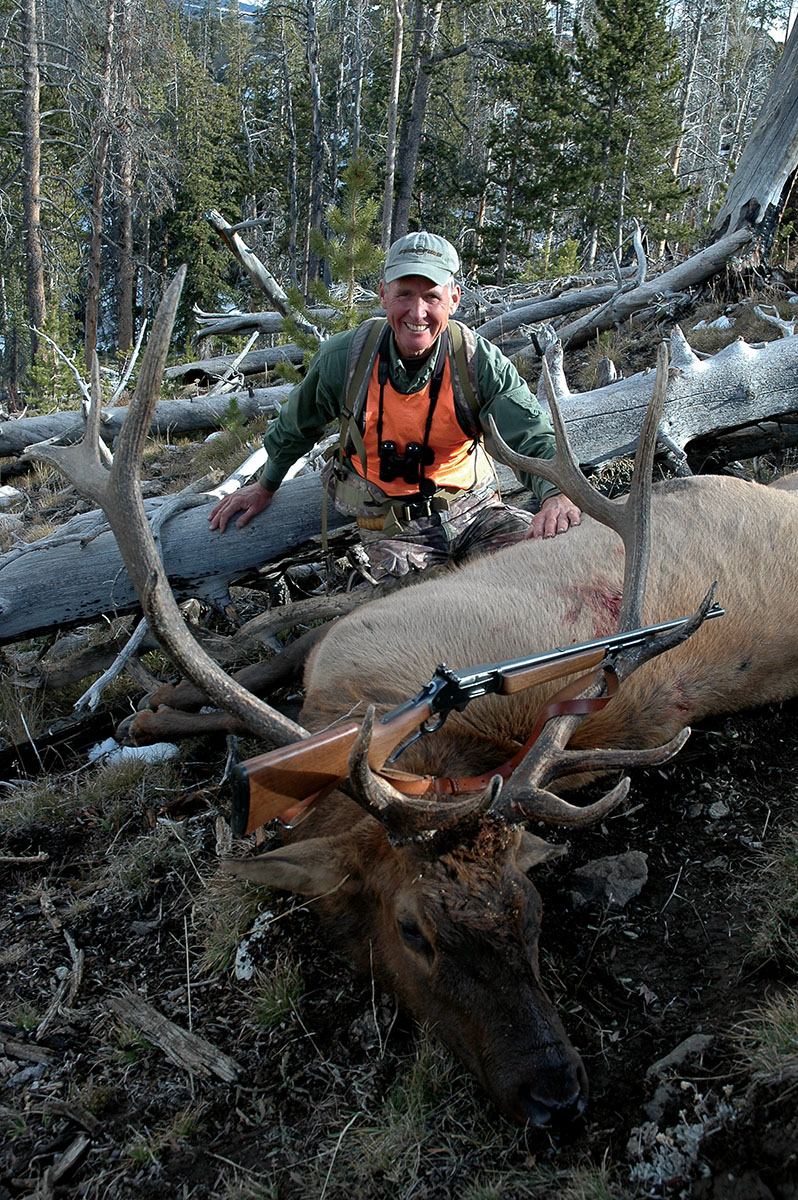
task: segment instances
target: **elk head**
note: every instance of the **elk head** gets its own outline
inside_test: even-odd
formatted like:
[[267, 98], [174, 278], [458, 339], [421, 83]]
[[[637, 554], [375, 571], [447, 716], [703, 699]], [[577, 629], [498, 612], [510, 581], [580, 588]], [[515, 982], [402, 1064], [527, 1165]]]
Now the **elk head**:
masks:
[[[581, 808], [561, 800], [548, 786], [561, 774], [662, 761], [678, 750], [687, 733], [662, 748], [644, 751], [569, 750], [567, 744], [581, 717], [567, 714], [550, 723], [506, 786], [497, 779], [479, 793], [456, 799], [403, 796], [369, 762], [370, 722], [366, 721], [350, 758], [350, 782], [289, 834], [290, 844], [258, 858], [227, 861], [231, 872], [319, 899], [316, 907], [334, 931], [335, 942], [442, 1038], [477, 1077], [500, 1108], [512, 1118], [540, 1125], [581, 1112], [588, 1094], [585, 1071], [541, 985], [538, 963], [541, 902], [527, 872], [563, 851], [526, 832], [524, 824], [534, 819], [572, 827], [593, 821], [621, 802], [629, 783], [624, 781], [598, 802]], [[62, 468], [75, 485], [103, 507], [151, 627], [186, 675], [222, 709], [231, 712], [263, 741], [284, 746], [308, 733], [236, 684], [201, 649], [188, 632], [173, 597], [143, 510], [139, 480], [140, 459], [158, 392], [183, 276], [182, 269], [164, 296], [110, 470], [99, 455], [100, 387], [96, 361], [92, 377], [93, 400], [83, 442], [76, 447], [42, 449], [37, 456]], [[638, 625], [647, 549], [647, 492], [660, 406], [666, 389], [667, 364], [661, 355], [652, 405], [641, 440], [633, 492], [624, 506], [599, 498], [573, 461], [552, 394], [558, 449], [556, 459], [512, 462], [555, 481], [584, 509], [619, 531], [626, 547], [624, 623]], [[652, 644], [625, 651], [613, 664], [619, 679], [700, 625], [707, 602], [688, 626]], [[581, 696], [600, 699], [604, 681], [590, 678]]]

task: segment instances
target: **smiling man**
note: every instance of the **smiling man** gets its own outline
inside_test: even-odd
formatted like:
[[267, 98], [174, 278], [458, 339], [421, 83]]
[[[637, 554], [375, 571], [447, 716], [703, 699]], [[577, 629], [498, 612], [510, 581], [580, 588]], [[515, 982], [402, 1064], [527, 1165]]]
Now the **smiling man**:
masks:
[[210, 528], [223, 531], [236, 512], [239, 528], [266, 509], [290, 465], [314, 444], [330, 420], [341, 419], [339, 452], [327, 469], [336, 507], [357, 519], [372, 580], [402, 574], [434, 564], [492, 550], [527, 537], [551, 538], [579, 523], [580, 510], [545, 481], [533, 476], [520, 477], [542, 502], [536, 515], [504, 505], [497, 495], [493, 472], [481, 440], [492, 416], [505, 442], [521, 453], [551, 458], [555, 450], [552, 425], [509, 360], [491, 343], [452, 319], [462, 295], [456, 280], [460, 262], [455, 246], [440, 236], [421, 231], [398, 239], [389, 250], [379, 291], [385, 315], [325, 341], [264, 438], [268, 461], [259, 480], [222, 499], [209, 514]]

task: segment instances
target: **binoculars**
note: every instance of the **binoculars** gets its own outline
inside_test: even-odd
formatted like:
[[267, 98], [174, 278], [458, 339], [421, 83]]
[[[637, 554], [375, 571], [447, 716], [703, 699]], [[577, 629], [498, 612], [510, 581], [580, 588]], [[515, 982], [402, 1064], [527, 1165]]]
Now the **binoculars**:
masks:
[[416, 442], [408, 443], [403, 454], [398, 452], [397, 444], [393, 441], [382, 441], [379, 447], [379, 460], [380, 464], [379, 479], [385, 482], [391, 482], [399, 478], [412, 485], [418, 485], [420, 481], [420, 468], [432, 465], [435, 456], [431, 449]]

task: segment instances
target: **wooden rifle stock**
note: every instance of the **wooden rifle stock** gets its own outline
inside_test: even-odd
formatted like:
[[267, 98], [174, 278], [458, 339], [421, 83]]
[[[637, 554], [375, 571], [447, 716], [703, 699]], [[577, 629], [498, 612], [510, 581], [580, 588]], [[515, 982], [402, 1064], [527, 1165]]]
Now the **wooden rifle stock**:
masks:
[[[349, 757], [361, 727], [359, 722], [349, 721], [301, 741], [254, 757], [233, 767], [231, 825], [234, 836], [241, 837], [280, 815], [287, 823], [313, 799], [336, 786], [347, 776]], [[551, 680], [591, 669], [599, 665], [606, 656], [606, 645], [589, 649], [576, 648], [572, 655], [566, 648], [554, 661], [503, 668], [496, 694], [509, 695]], [[434, 714], [430, 701], [419, 698], [416, 703], [405, 704], [374, 723], [368, 762], [378, 771], [398, 745], [416, 733], [421, 725]]]

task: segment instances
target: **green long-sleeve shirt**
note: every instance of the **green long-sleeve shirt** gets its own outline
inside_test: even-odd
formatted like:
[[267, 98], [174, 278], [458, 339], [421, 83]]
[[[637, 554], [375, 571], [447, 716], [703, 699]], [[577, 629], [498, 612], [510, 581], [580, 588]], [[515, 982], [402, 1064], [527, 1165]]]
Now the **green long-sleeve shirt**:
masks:
[[[327, 425], [340, 416], [344, 395], [349, 348], [355, 331], [349, 330], [331, 337], [323, 343], [312, 360], [305, 377], [294, 389], [263, 438], [268, 460], [258, 480], [265, 489], [276, 490], [290, 466], [318, 441]], [[555, 439], [550, 421], [511, 362], [488, 340], [476, 335], [474, 374], [481, 406], [479, 414], [483, 429], [489, 429], [488, 417], [492, 416], [501, 435], [511, 448], [522, 454], [546, 458], [555, 456]], [[411, 374], [397, 352], [392, 335], [390, 343], [389, 376], [394, 389], [406, 395], [418, 391], [426, 385], [435, 363], [435, 347], [417, 372]], [[554, 486], [536, 476], [520, 473], [521, 482], [542, 500], [558, 491]]]

